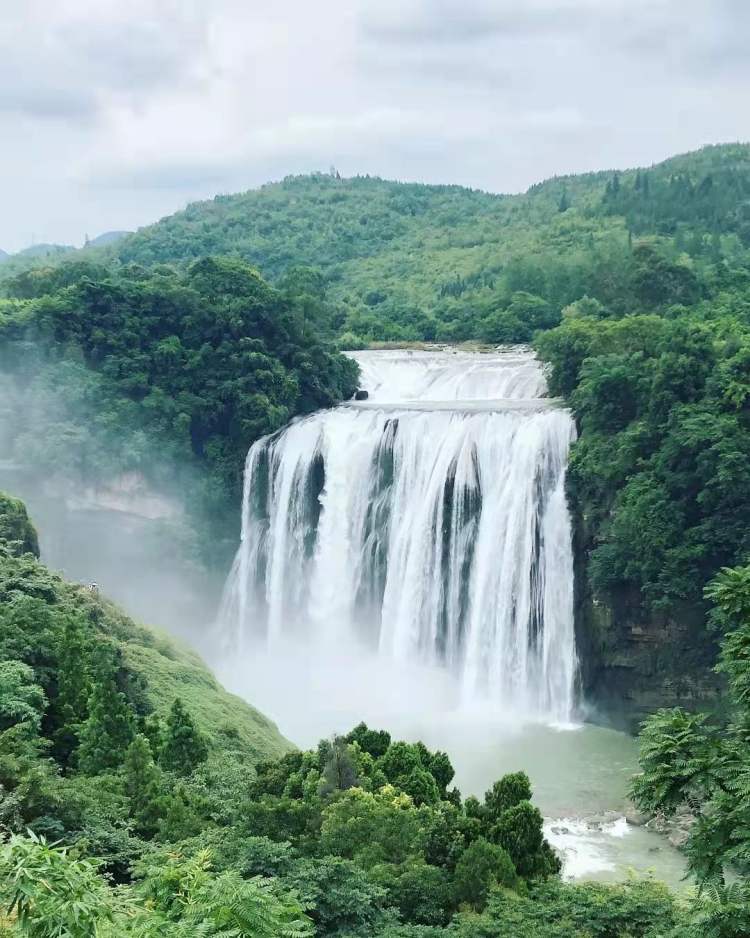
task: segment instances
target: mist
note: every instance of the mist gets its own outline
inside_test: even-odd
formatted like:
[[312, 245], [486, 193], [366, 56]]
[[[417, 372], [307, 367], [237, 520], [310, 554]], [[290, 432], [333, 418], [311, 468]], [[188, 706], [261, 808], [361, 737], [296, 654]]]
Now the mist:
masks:
[[[222, 564], [208, 565], [199, 542], [201, 536], [188, 512], [191, 491], [198, 481], [195, 468], [160, 457], [155, 446], [153, 457], [124, 443], [122, 452], [113, 452], [108, 440], [91, 421], [91, 401], [89, 395], [71, 393], [70, 374], [63, 376], [60, 365], [33, 371], [0, 371], [0, 490], [24, 500], [38, 533], [42, 561], [70, 580], [95, 585], [138, 621], [161, 628], [194, 644], [199, 644], [215, 615], [225, 572]], [[227, 542], [235, 536], [235, 531], [226, 531]]]

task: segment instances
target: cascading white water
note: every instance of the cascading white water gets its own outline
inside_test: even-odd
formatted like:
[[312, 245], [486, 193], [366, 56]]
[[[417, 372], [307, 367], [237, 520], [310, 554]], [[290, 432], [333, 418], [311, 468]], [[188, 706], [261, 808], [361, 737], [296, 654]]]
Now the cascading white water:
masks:
[[576, 662], [573, 617], [573, 570], [570, 522], [564, 494], [565, 465], [575, 426], [567, 411], [542, 398], [546, 388], [542, 369], [529, 350], [514, 349], [492, 354], [442, 351], [354, 352], [369, 399], [314, 414], [252, 445], [246, 463], [241, 544], [225, 592], [221, 618], [228, 638], [238, 650], [253, 636], [269, 643], [293, 636], [332, 646], [356, 638], [383, 658], [440, 665], [457, 675], [464, 703], [494, 704], [519, 716], [565, 721], [571, 718]]

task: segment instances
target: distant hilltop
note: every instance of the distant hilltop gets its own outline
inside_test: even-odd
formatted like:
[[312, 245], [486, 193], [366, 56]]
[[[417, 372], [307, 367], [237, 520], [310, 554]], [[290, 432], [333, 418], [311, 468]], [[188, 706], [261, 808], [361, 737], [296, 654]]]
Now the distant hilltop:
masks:
[[63, 245], [48, 243], [41, 243], [32, 245], [16, 253], [13, 257], [36, 258], [41, 258], [54, 256], [71, 252], [77, 249], [72, 245]]
[[94, 238], [87, 241], [87, 246], [103, 246], [112, 244], [133, 233], [133, 232], [125, 230], [114, 230], [105, 232]]
[[[0, 263], [11, 258], [18, 259], [38, 259], [58, 257], [79, 250], [73, 245], [67, 245], [51, 243], [38, 243], [30, 246], [12, 254], [0, 249]], [[133, 233], [127, 230], [113, 230], [102, 233], [91, 240], [87, 238], [85, 247], [102, 247], [113, 244]]]

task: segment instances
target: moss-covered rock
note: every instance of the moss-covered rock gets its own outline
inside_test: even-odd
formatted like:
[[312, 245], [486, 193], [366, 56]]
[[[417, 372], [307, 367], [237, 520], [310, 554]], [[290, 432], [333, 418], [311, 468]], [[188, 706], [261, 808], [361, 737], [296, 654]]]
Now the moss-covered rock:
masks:
[[14, 556], [20, 556], [28, 552], [39, 558], [39, 547], [37, 533], [27, 514], [26, 508], [23, 502], [4, 493], [0, 492], [0, 547]]

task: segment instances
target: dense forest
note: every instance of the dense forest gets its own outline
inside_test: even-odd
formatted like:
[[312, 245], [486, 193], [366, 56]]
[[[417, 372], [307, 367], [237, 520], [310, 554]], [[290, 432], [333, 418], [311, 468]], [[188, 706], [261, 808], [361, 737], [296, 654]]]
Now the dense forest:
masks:
[[[179, 472], [197, 523], [212, 522], [212, 553], [225, 561], [215, 542], [233, 531], [244, 457], [251, 441], [284, 425], [292, 416], [330, 405], [350, 396], [356, 388], [356, 365], [331, 347], [332, 313], [321, 295], [318, 274], [297, 268], [275, 289], [244, 263], [234, 258], [205, 258], [182, 271], [169, 267], [146, 269], [133, 265], [109, 269], [85, 260], [56, 267], [32, 268], [6, 282], [9, 298], [0, 302], [0, 364], [23, 406], [16, 406], [7, 418], [13, 458], [37, 472], [64, 472], [80, 478], [102, 478], [133, 469], [157, 476], [152, 481], [166, 485]], [[27, 433], [28, 407], [35, 400], [33, 434]], [[187, 472], [199, 464], [201, 474]]]
[[686, 800], [702, 806], [688, 846], [691, 866], [705, 889], [694, 904], [682, 904], [657, 882], [633, 879], [621, 885], [565, 884], [559, 880], [560, 862], [545, 840], [527, 776], [521, 771], [499, 779], [479, 801], [452, 788], [453, 768], [447, 755], [361, 725], [306, 752], [293, 750], [266, 719], [220, 689], [196, 659], [166, 639], [134, 624], [94, 591], [64, 582], [35, 557], [36, 535], [21, 502], [0, 497], [0, 829], [5, 836], [0, 849], [0, 934], [34, 936], [183, 936], [390, 938], [472, 938], [509, 933], [523, 938], [601, 938], [747, 934], [749, 905], [746, 879], [723, 885], [727, 866], [745, 872], [750, 856], [747, 720], [749, 596], [747, 568], [726, 572], [713, 586], [717, 624], [727, 632], [720, 667], [726, 672], [738, 708], [728, 729], [712, 724], [708, 717], [673, 711], [656, 714], [647, 727], [635, 797], [645, 809], [671, 811]]
[[[747, 261], [750, 233], [750, 147], [739, 145], [712, 147], [643, 170], [554, 178], [518, 196], [497, 196], [453, 186], [401, 184], [368, 177], [343, 179], [330, 175], [295, 177], [241, 195], [219, 196], [210, 202], [198, 203], [116, 244], [114, 256], [120, 263], [184, 263], [206, 254], [227, 253], [240, 256], [274, 280], [299, 263], [315, 267], [323, 274], [330, 299], [342, 305], [346, 315], [341, 331], [349, 345], [379, 339], [458, 341], [478, 338], [490, 342], [528, 341], [535, 330], [558, 322], [562, 308], [588, 294], [616, 313], [639, 311], [668, 302], [695, 302], [699, 288], [685, 268], [698, 276], [719, 259]], [[633, 239], [654, 238], [665, 261], [679, 262], [674, 277], [668, 299], [650, 289], [632, 254]]]

